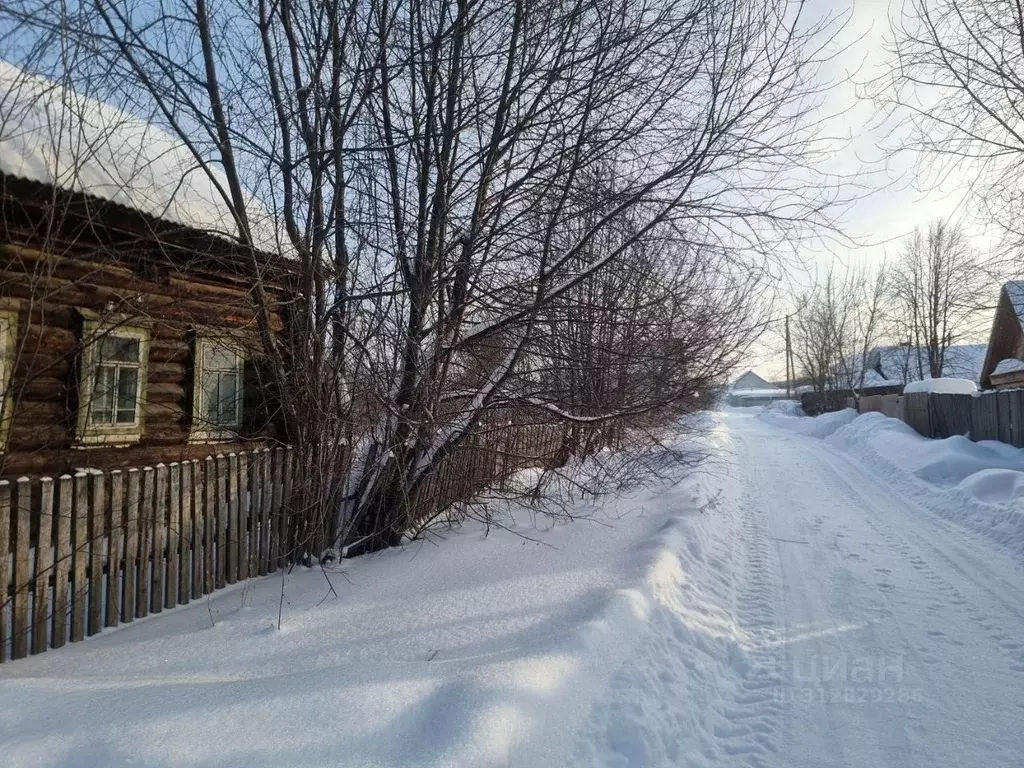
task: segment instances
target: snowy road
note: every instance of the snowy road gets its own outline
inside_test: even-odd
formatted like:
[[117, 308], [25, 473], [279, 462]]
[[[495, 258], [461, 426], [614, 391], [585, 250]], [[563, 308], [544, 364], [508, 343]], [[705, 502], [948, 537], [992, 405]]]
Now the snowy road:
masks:
[[740, 512], [747, 555], [746, 585], [753, 595], [739, 605], [742, 624], [762, 641], [760, 676], [738, 716], [761, 719], [769, 725], [750, 763], [786, 766], [923, 766], [1024, 766], [1024, 579], [1020, 563], [970, 532], [917, 507], [910, 489], [889, 486], [850, 457], [822, 441], [770, 426], [761, 420], [734, 413], [727, 417], [741, 477]]

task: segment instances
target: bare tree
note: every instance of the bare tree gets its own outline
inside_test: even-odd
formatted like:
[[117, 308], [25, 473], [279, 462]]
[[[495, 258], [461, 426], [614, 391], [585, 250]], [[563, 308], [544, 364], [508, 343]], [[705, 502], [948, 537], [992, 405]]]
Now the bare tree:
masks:
[[[824, 225], [832, 192], [813, 168], [817, 69], [830, 24], [806, 22], [801, 4], [777, 0], [635, 0], [544, 2], [469, 0], [227, 2], [153, 6], [133, 0], [102, 0], [73, 8], [52, 0], [14, 0], [3, 8], [7, 46], [38, 69], [83, 87], [159, 124], [183, 143], [232, 211], [236, 238], [251, 252], [252, 301], [280, 416], [298, 458], [293, 512], [305, 533], [294, 549], [317, 556], [347, 544], [353, 552], [395, 544], [418, 516], [417, 495], [445, 460], [511, 409], [522, 423], [550, 422], [588, 429], [655, 413], [669, 419], [682, 397], [722, 375], [752, 332], [744, 319], [765, 270], [812, 227]], [[260, 277], [269, 262], [285, 262], [295, 296], [284, 340], [270, 326], [268, 293]], [[277, 234], [272, 254], [253, 234], [267, 226]]]
[[899, 259], [892, 266], [889, 281], [893, 304], [892, 333], [911, 350], [910, 361], [912, 378], [941, 377], [945, 367], [947, 350], [976, 328], [976, 317], [983, 290], [989, 285], [979, 267], [977, 255], [969, 245], [959, 224], [937, 219], [930, 224], [926, 233], [917, 228], [907, 239]]
[[1021, 182], [1024, 171], [1024, 46], [1024, 6], [1014, 0], [912, 0], [894, 25], [891, 49], [895, 62], [889, 74], [874, 84], [875, 95], [898, 117], [906, 121], [910, 129], [905, 146], [920, 153], [924, 169], [934, 170], [938, 181], [954, 170], [968, 174], [976, 208], [997, 223], [1016, 246], [1024, 235]]
[[859, 397], [867, 376], [870, 352], [877, 344], [884, 329], [887, 298], [887, 272], [884, 266], [872, 274], [866, 269], [852, 269], [840, 276], [833, 269], [801, 295], [793, 325], [793, 341], [794, 357], [827, 409], [841, 408], [847, 396]]

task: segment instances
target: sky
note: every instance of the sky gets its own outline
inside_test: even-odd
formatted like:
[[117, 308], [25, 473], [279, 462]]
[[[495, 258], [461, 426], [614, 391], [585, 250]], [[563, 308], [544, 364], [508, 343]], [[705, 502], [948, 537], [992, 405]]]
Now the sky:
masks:
[[[970, 171], [964, 171], [938, 186], [920, 174], [915, 157], [908, 151], [892, 153], [889, 148], [899, 147], [906, 130], [893, 119], [884, 120], [873, 102], [864, 97], [865, 84], [886, 72], [890, 59], [885, 43], [891, 39], [890, 18], [898, 17], [906, 0], [808, 0], [807, 12], [811, 17], [829, 14], [848, 21], [837, 39], [837, 54], [823, 74], [836, 83], [822, 107], [822, 114], [831, 115], [827, 133], [835, 137], [836, 153], [829, 170], [858, 177], [863, 188], [856, 200], [843, 209], [838, 221], [846, 238], [809, 248], [800, 254], [805, 267], [791, 270], [785, 290], [792, 292], [834, 264], [841, 270], [847, 266], [877, 266], [896, 257], [902, 240], [917, 226], [925, 227], [932, 218], [947, 217], [961, 220], [974, 247], [984, 250], [991, 247], [993, 232], [982, 223], [966, 215], [963, 190]], [[781, 320], [756, 343], [741, 371], [751, 367], [767, 378], [784, 378], [785, 372]], [[775, 315], [781, 318], [786, 314], [788, 298], [783, 298]]]

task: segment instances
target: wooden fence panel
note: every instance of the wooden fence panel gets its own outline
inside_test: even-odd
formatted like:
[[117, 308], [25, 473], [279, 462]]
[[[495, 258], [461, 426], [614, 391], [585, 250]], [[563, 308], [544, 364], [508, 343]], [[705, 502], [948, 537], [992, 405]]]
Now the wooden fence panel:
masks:
[[904, 421], [920, 434], [926, 437], [932, 437], [932, 432], [928, 393], [910, 393], [904, 395]]
[[213, 458], [208, 456], [204, 462], [204, 484], [203, 499], [204, 509], [203, 524], [204, 528], [203, 541], [203, 594], [209, 594], [215, 587], [215, 561], [216, 557], [215, 546], [216, 517], [215, 512], [215, 498], [216, 473]]
[[91, 504], [89, 514], [89, 545], [90, 551], [88, 635], [98, 634], [103, 626], [103, 606], [102, 593], [105, 534], [105, 477], [101, 474], [92, 474], [89, 479], [92, 492]]
[[997, 404], [997, 422], [998, 440], [1008, 444], [1012, 442], [1012, 422], [1011, 393], [1007, 391], [999, 391], [994, 394]]
[[[247, 453], [149, 467], [36, 480], [0, 481], [0, 578], [5, 606], [0, 613], [0, 661], [43, 652], [124, 622], [185, 603], [226, 584], [287, 567], [293, 557], [325, 548], [325, 533], [291, 526], [292, 486], [297, 474], [292, 449], [269, 448]], [[480, 487], [559, 451], [561, 431], [546, 425], [482, 431], [446, 459], [418, 488], [419, 507], [431, 515], [471, 499]]]
[[124, 538], [123, 513], [123, 473], [118, 470], [110, 473], [110, 497], [108, 525], [108, 546], [106, 580], [106, 627], [118, 625], [120, 610], [120, 589], [119, 578], [122, 572], [122, 543]]
[[55, 562], [53, 616], [50, 647], [59, 648], [65, 644], [67, 635], [69, 572], [71, 557], [71, 526], [73, 511], [73, 478], [69, 475], [62, 475], [58, 481], [58, 514], [54, 547]]
[[173, 608], [177, 603], [177, 599], [181, 525], [180, 494], [181, 483], [180, 470], [181, 465], [177, 462], [171, 462], [167, 468], [168, 482], [168, 497], [166, 537], [166, 578], [164, 607]]
[[260, 576], [268, 573], [269, 568], [271, 528], [270, 528], [272, 496], [271, 451], [266, 448], [261, 454], [259, 463], [262, 488], [260, 514]]
[[219, 454], [215, 459], [216, 465], [216, 473], [214, 482], [216, 486], [216, 545], [217, 555], [216, 588], [223, 588], [227, 583], [227, 571], [226, 560], [228, 549], [227, 545], [228, 517], [227, 488], [227, 458]]
[[1005, 393], [1007, 395], [1006, 402], [1006, 409], [1010, 424], [1010, 438], [1008, 442], [1017, 447], [1024, 447], [1024, 390], [1012, 390]]
[[193, 525], [192, 499], [191, 462], [182, 462], [180, 466], [180, 486], [177, 490], [177, 496], [180, 500], [180, 509], [179, 546], [176, 558], [179, 564], [178, 582], [177, 586], [178, 600], [179, 604], [188, 604], [191, 596], [192, 553]]
[[48, 622], [50, 614], [50, 577], [54, 569], [52, 548], [54, 492], [53, 479], [43, 477], [40, 483], [40, 506], [39, 523], [36, 550], [32, 645], [32, 654], [43, 653], [47, 649], [48, 635]]
[[152, 575], [151, 588], [150, 613], [162, 613], [165, 597], [165, 574], [164, 551], [168, 516], [167, 505], [167, 487], [168, 483], [167, 466], [161, 463], [156, 466], [155, 481], [155, 490], [152, 535], [153, 542], [151, 552], [152, 561], [151, 566]]
[[226, 492], [227, 536], [227, 563], [226, 580], [228, 584], [235, 584], [238, 579], [238, 554], [239, 550], [238, 541], [239, 533], [238, 516], [238, 463], [237, 454], [231, 452], [227, 458]]
[[127, 499], [125, 513], [125, 542], [122, 603], [121, 604], [121, 617], [123, 622], [132, 622], [136, 611], [136, 590], [138, 569], [140, 498], [140, 485], [141, 477], [138, 469], [133, 468], [128, 471], [127, 482]]
[[16, 488], [15, 548], [14, 553], [14, 593], [13, 598], [11, 659], [18, 659], [27, 657], [30, 637], [29, 606], [31, 600], [30, 543], [31, 483], [27, 477], [17, 479]]
[[972, 424], [971, 439], [975, 441], [986, 440], [999, 440], [998, 401], [993, 393], [980, 395], [972, 398]]
[[153, 467], [145, 467], [143, 471], [142, 484], [142, 504], [139, 514], [140, 527], [139, 564], [139, 570], [136, 594], [136, 617], [144, 617], [148, 615], [150, 602], [150, 592], [152, 581], [152, 548], [154, 516], [155, 480], [155, 473]]
[[236, 504], [238, 512], [238, 524], [239, 528], [238, 545], [238, 580], [247, 580], [249, 575], [250, 539], [250, 519], [251, 515], [249, 487], [250, 481], [249, 474], [248, 457], [246, 451], [238, 454], [238, 465], [235, 490], [237, 494]]

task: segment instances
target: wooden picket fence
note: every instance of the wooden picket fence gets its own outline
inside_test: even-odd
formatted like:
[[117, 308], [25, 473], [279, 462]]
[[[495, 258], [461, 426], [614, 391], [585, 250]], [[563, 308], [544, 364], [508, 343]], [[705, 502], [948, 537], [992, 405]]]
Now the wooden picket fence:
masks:
[[292, 472], [291, 449], [275, 448], [144, 468], [39, 478], [0, 482], [0, 581], [10, 596], [0, 607], [0, 660], [17, 659], [75, 642], [113, 626], [188, 603], [226, 585], [284, 567], [288, 536], [284, 506], [289, 494]]
[[[0, 589], [0, 655], [0, 660], [21, 658], [78, 641], [111, 627], [189, 602], [238, 581], [275, 572], [289, 565], [292, 543], [303, 531], [289, 531], [287, 508], [294, 468], [291, 448], [275, 448], [150, 467], [0, 482]], [[528, 467], [558, 465], [565, 433], [561, 424], [511, 424], [481, 428], [442, 461], [419, 489], [413, 505], [422, 520], [432, 520], [437, 513], [473, 499], [481, 490], [502, 485], [515, 471]]]

